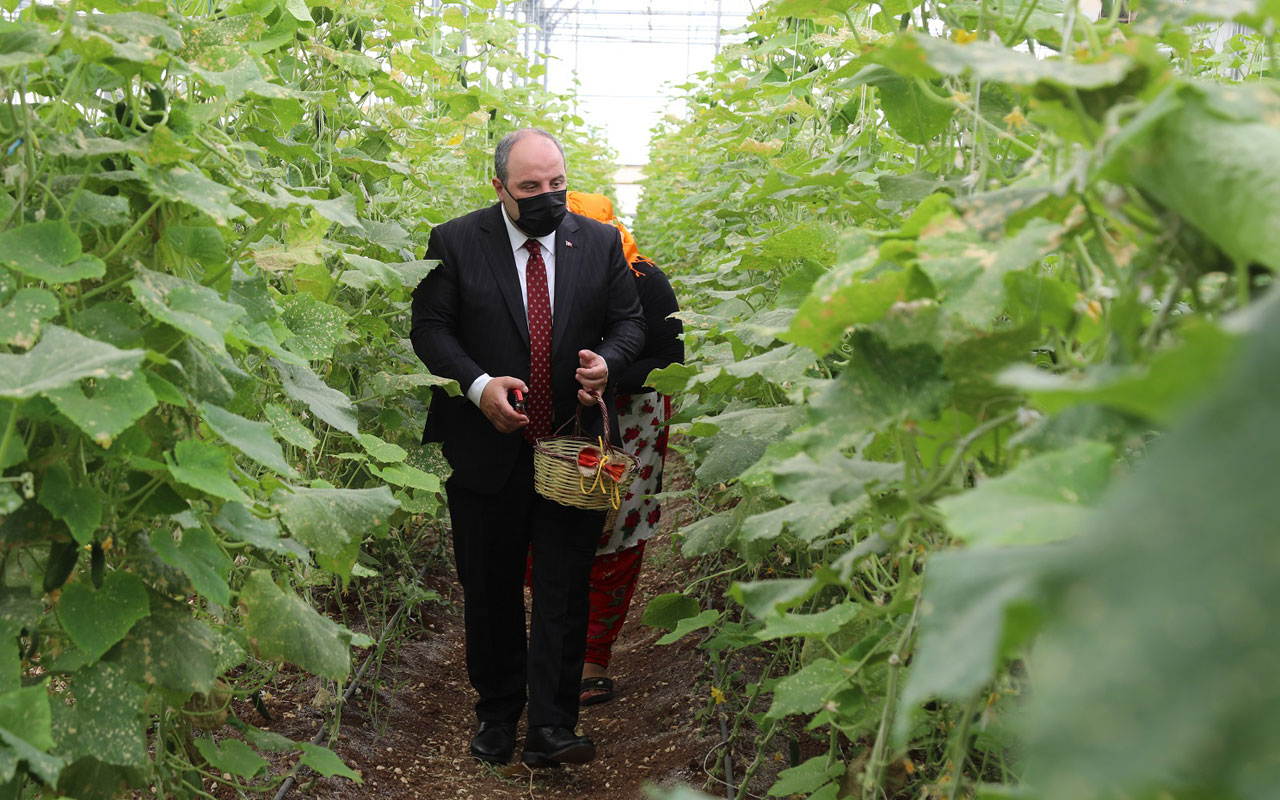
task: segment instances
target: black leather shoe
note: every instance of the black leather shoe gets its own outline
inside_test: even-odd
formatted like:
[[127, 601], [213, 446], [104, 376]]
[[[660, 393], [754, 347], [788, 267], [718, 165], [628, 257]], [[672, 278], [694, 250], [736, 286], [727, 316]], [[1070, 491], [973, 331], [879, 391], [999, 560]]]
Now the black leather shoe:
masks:
[[478, 730], [471, 742], [470, 753], [473, 757], [485, 763], [498, 764], [506, 764], [511, 761], [515, 747], [516, 723], [491, 722], [481, 722]]
[[528, 731], [522, 756], [522, 762], [531, 767], [547, 767], [565, 764], [584, 764], [593, 760], [596, 754], [595, 745], [589, 737], [576, 735], [572, 729], [558, 726], [531, 726]]

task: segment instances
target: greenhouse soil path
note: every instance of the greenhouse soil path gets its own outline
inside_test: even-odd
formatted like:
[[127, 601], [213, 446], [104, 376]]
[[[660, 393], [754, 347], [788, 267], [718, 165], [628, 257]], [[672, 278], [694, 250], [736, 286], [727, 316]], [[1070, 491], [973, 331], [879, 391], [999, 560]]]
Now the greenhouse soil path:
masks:
[[[347, 706], [342, 714], [340, 738], [332, 747], [364, 780], [364, 786], [331, 777], [293, 789], [296, 797], [329, 798], [474, 798], [478, 800], [533, 797], [579, 800], [643, 798], [645, 784], [669, 786], [685, 783], [702, 786], [704, 757], [710, 765], [717, 739], [699, 731], [697, 710], [706, 706], [698, 681], [705, 663], [692, 638], [666, 647], [655, 644], [662, 632], [639, 624], [641, 613], [652, 596], [685, 587], [690, 569], [671, 547], [670, 531], [678, 527], [680, 508], [669, 509], [661, 532], [651, 541], [631, 612], [616, 646], [612, 672], [619, 683], [615, 701], [583, 709], [579, 730], [595, 739], [600, 753], [592, 764], [533, 772], [517, 762], [502, 770], [480, 766], [466, 754], [474, 723], [472, 690], [465, 676], [461, 591], [447, 565], [426, 580], [449, 603], [422, 606], [423, 626], [399, 643], [399, 652], [388, 654], [378, 686], [380, 709], [370, 716], [368, 687]], [[311, 708], [305, 690], [292, 709], [282, 708], [271, 728], [297, 739], [308, 739], [322, 722], [322, 711]]]

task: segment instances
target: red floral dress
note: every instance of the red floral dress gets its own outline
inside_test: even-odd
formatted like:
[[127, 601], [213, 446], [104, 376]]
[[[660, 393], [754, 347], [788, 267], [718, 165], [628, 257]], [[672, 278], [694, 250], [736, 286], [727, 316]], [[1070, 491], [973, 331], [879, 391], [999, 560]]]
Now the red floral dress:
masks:
[[661, 492], [663, 464], [666, 452], [669, 428], [664, 424], [671, 416], [671, 397], [651, 392], [637, 394], [620, 393], [615, 397], [623, 448], [637, 457], [640, 469], [623, 498], [613, 526], [604, 530], [597, 555], [607, 555], [631, 548], [646, 540], [657, 530], [661, 515], [661, 503], [651, 495]]

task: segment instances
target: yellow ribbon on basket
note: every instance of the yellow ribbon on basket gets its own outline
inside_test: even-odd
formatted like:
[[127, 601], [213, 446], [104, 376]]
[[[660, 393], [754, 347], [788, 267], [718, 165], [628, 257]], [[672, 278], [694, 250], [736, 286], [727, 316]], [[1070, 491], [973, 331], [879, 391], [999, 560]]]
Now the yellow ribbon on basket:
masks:
[[[618, 510], [621, 502], [619, 484], [625, 474], [627, 466], [623, 461], [612, 459], [605, 448], [602, 437], [598, 437], [599, 448], [587, 446], [579, 451], [577, 461], [580, 477], [580, 490], [584, 495], [591, 494], [599, 487], [602, 493], [609, 495], [612, 488], [610, 502], [613, 509]], [[585, 487], [585, 477], [593, 477], [593, 482], [590, 488]]]

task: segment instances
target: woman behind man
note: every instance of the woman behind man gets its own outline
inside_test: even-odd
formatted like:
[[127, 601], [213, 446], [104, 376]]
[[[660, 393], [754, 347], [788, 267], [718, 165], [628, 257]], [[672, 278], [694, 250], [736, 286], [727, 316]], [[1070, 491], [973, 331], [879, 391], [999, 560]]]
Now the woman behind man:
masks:
[[618, 377], [616, 385], [616, 408], [623, 440], [621, 446], [636, 456], [641, 468], [615, 515], [608, 516], [591, 574], [590, 615], [580, 700], [583, 707], [613, 700], [614, 683], [608, 672], [612, 648], [625, 619], [637, 581], [646, 540], [657, 530], [661, 514], [661, 503], [650, 495], [660, 492], [668, 432], [665, 422], [671, 415], [671, 398], [644, 386], [650, 372], [684, 360], [681, 321], [667, 318], [678, 310], [676, 296], [666, 275], [650, 260], [640, 255], [634, 238], [613, 213], [612, 203], [604, 195], [568, 192], [568, 210], [617, 227], [622, 238], [624, 254], [636, 279], [636, 287], [647, 325], [646, 345], [633, 364]]

